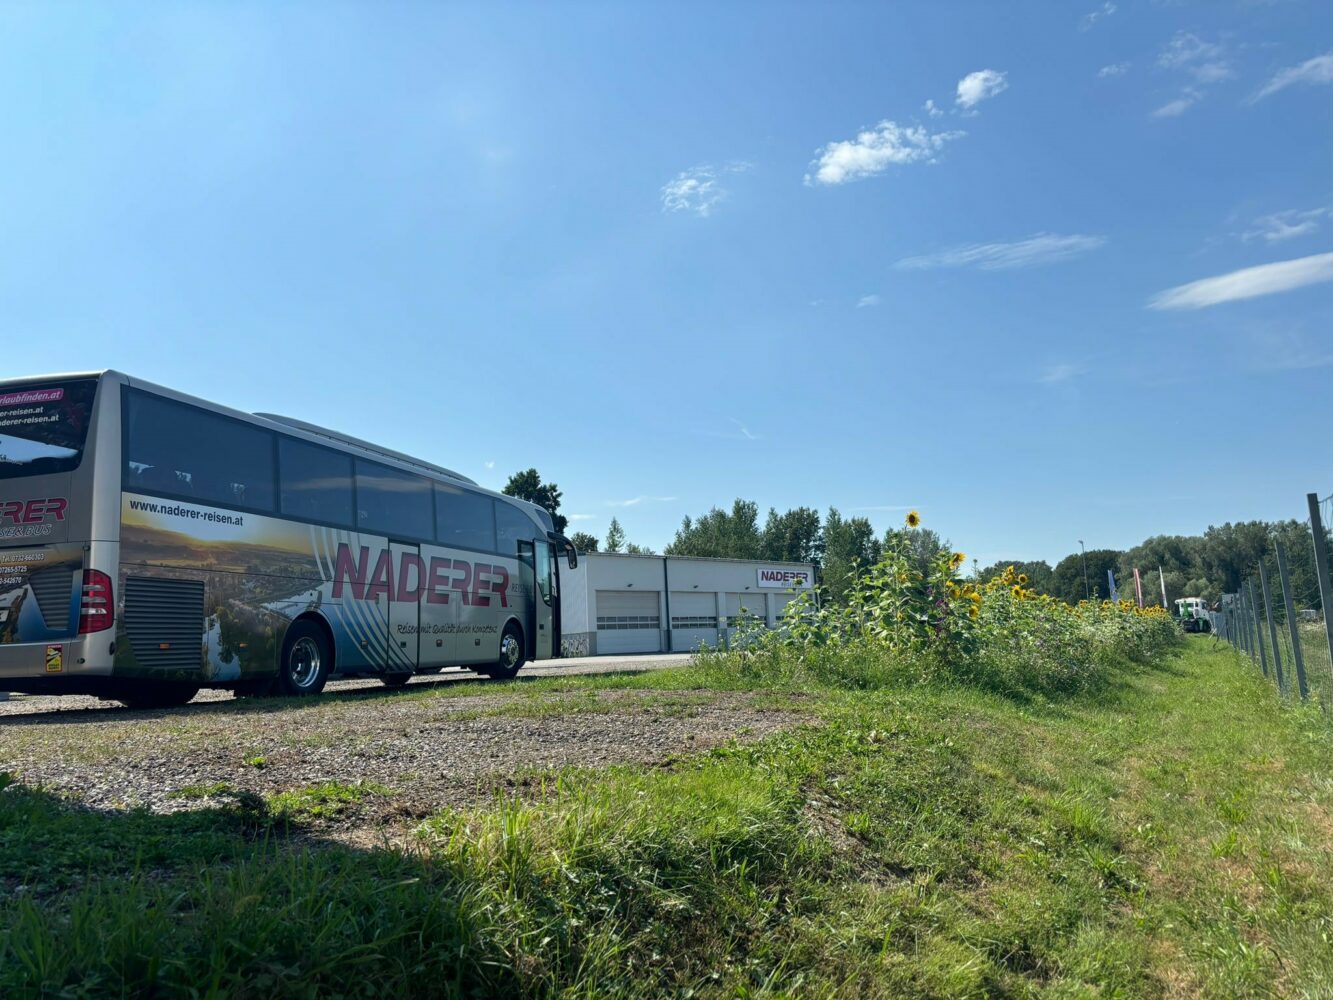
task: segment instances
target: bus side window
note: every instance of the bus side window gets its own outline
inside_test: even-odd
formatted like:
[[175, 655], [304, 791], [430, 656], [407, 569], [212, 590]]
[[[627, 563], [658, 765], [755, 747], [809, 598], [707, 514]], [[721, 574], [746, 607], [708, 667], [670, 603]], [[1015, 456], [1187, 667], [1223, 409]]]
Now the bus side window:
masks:
[[518, 554], [518, 541], [531, 541], [538, 533], [536, 525], [518, 509], [501, 501], [494, 501], [495, 505], [497, 550], [500, 555], [514, 557]]

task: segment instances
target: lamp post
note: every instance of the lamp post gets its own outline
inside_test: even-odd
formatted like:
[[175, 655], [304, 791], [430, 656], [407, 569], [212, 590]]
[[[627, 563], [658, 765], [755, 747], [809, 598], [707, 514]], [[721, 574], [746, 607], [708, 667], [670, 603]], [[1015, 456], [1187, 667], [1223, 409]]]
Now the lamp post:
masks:
[[1079, 538], [1084, 583], [1085, 585], [1085, 600], [1090, 600], [1090, 591], [1088, 582], [1086, 560], [1086, 553], [1083, 540]]

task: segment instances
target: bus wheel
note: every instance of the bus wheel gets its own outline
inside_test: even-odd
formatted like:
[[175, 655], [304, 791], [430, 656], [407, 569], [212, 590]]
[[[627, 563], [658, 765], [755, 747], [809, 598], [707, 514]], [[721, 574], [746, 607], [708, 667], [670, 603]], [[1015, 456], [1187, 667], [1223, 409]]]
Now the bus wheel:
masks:
[[317, 695], [324, 687], [332, 665], [332, 658], [323, 630], [312, 621], [296, 621], [287, 631], [275, 687], [275, 694], [291, 696]]
[[506, 626], [500, 642], [500, 653], [497, 662], [484, 671], [494, 679], [511, 679], [516, 676], [525, 661], [524, 646], [522, 632], [516, 623], [510, 622]]
[[200, 690], [199, 686], [169, 682], [158, 682], [124, 687], [115, 691], [114, 698], [130, 709], [150, 709], [180, 707], [191, 701]]
[[402, 688], [407, 684], [413, 675], [410, 673], [391, 673], [380, 676], [381, 683], [390, 688]]

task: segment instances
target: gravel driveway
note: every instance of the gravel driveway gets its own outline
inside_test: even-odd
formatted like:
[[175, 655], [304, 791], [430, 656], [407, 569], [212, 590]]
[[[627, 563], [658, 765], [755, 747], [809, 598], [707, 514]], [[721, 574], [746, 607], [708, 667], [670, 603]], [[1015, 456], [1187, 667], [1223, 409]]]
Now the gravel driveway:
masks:
[[351, 818], [358, 825], [377, 825], [398, 818], [426, 815], [443, 806], [492, 798], [498, 790], [527, 786], [558, 768], [660, 763], [735, 739], [752, 740], [808, 720], [798, 704], [782, 705], [750, 693], [629, 689], [524, 692], [524, 685], [507, 685], [501, 693], [466, 694], [452, 686], [415, 683], [402, 693], [381, 688], [301, 702], [230, 699], [160, 711], [92, 710], [28, 712], [0, 717], [0, 771], [99, 808], [143, 807], [166, 813], [211, 801], [202, 792], [213, 785], [268, 794], [330, 782], [369, 783], [379, 788]]

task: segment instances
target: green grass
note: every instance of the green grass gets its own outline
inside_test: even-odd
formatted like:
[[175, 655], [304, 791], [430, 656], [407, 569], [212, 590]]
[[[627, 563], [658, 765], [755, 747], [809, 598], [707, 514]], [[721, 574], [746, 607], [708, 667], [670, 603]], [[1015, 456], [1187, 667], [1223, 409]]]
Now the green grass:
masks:
[[[84, 811], [17, 783], [0, 793], [0, 995], [187, 994], [206, 996], [1100, 996], [1325, 996], [1333, 994], [1333, 734], [1319, 710], [1280, 702], [1251, 665], [1203, 637], [1158, 664], [1120, 667], [1098, 689], [1065, 699], [901, 683], [892, 669], [860, 664], [861, 689], [827, 687], [809, 673], [780, 682], [774, 702], [799, 701], [818, 721], [748, 745], [731, 745], [663, 767], [561, 772], [519, 799], [433, 815], [409, 832], [403, 849], [357, 850], [320, 840], [326, 824], [384, 788], [323, 784], [263, 800], [240, 793], [220, 804], [169, 816]], [[618, 686], [680, 691], [772, 684], [721, 658], [644, 677], [598, 677], [520, 685], [522, 699], [595, 691]]]

